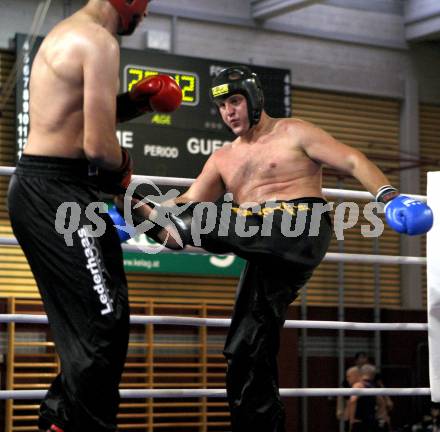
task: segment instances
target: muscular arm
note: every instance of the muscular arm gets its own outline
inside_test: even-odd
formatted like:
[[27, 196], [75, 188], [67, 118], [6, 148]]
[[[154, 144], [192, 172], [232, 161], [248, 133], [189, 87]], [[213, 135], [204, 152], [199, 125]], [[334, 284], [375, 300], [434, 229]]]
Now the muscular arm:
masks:
[[119, 48], [116, 41], [107, 34], [98, 31], [85, 47], [84, 70], [84, 151], [87, 158], [96, 166], [110, 170], [119, 168], [122, 161], [121, 149], [116, 137], [116, 97], [119, 79]]
[[303, 122], [299, 128], [300, 132], [300, 140], [302, 148], [309, 157], [314, 160], [338, 170], [350, 174], [354, 177], [371, 193], [375, 195], [380, 187], [390, 183], [384, 173], [361, 152], [336, 140], [330, 135], [321, 129], [307, 122]]

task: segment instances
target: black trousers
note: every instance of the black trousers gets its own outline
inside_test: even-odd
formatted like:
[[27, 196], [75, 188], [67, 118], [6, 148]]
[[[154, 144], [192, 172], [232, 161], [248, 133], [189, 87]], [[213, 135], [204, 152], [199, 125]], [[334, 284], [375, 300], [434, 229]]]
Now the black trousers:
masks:
[[[285, 417], [283, 404], [280, 398], [278, 380], [277, 357], [280, 341], [280, 331], [284, 323], [289, 304], [296, 298], [298, 290], [303, 287], [325, 255], [331, 239], [331, 222], [328, 212], [321, 212], [326, 202], [319, 198], [305, 198], [285, 202], [270, 203], [257, 210], [243, 211], [236, 207], [232, 208], [230, 220], [222, 216], [221, 204], [217, 203], [217, 222], [212, 232], [198, 236], [203, 248], [214, 253], [232, 252], [248, 261], [239, 282], [232, 320], [224, 350], [228, 366], [226, 379], [227, 395], [231, 413], [232, 432], [285, 432]], [[194, 226], [205, 226], [207, 213], [198, 212], [196, 204], [193, 216]], [[246, 235], [256, 229], [260, 229], [256, 235]]]
[[[13, 230], [28, 260], [43, 300], [58, 354], [61, 360], [61, 372], [53, 382], [40, 408], [39, 428], [46, 429], [53, 423], [68, 432], [112, 432], [116, 430], [116, 418], [119, 402], [119, 385], [128, 347], [129, 318], [128, 295], [120, 243], [109, 216], [95, 213], [106, 223], [103, 236], [93, 237], [93, 229], [97, 227], [85, 213], [88, 204], [98, 200], [97, 190], [88, 179], [87, 161], [24, 155], [18, 163], [17, 169], [10, 182], [8, 196], [9, 211]], [[56, 220], [61, 205], [66, 202], [75, 203], [75, 209], [70, 211], [63, 225], [78, 223], [71, 235], [71, 244], [67, 246], [59, 221], [57, 229]]]

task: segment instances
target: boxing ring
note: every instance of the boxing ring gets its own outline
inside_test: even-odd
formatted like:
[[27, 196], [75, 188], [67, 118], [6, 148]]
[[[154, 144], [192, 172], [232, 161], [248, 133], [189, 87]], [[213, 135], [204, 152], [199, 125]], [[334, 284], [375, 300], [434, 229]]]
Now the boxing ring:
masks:
[[[428, 324], [422, 323], [374, 323], [333, 321], [287, 320], [284, 328], [295, 329], [311, 329], [371, 331], [375, 332], [382, 331], [428, 331]], [[310, 397], [363, 395], [414, 396], [430, 396], [432, 388], [376, 388], [362, 389], [340, 388], [284, 388], [279, 391], [283, 397]], [[195, 398], [200, 397], [225, 398], [226, 393], [225, 389], [213, 389], [125, 389], [120, 391], [122, 398]], [[380, 264], [415, 265], [422, 266], [429, 264], [427, 258], [410, 256], [373, 255], [365, 254], [327, 253], [324, 262]], [[132, 315], [130, 320], [131, 324], [144, 324], [207, 327], [229, 327], [230, 319], [199, 318], [170, 316], [150, 316]], [[47, 324], [47, 318], [43, 315], [15, 314], [0, 314], [0, 323]], [[137, 176], [133, 176], [133, 183], [142, 183], [145, 179], [159, 186], [178, 186], [185, 187], [193, 183], [191, 179]], [[39, 399], [44, 397], [46, 390], [0, 390], [0, 400], [15, 399]], [[324, 189], [323, 193], [327, 198], [367, 200], [371, 200], [372, 196], [367, 192], [333, 189]], [[196, 253], [209, 254], [198, 248], [187, 248], [182, 251], [176, 251], [165, 249], [159, 253]], [[10, 237], [1, 237], [0, 244], [13, 247], [18, 245], [17, 241]], [[14, 171], [14, 167], [0, 167], [0, 175], [10, 176]], [[139, 252], [139, 248], [135, 245], [122, 244], [123, 250], [127, 252]], [[417, 199], [426, 201], [426, 197], [419, 195], [408, 195]], [[433, 207], [434, 214], [440, 214], [440, 203], [438, 207]]]

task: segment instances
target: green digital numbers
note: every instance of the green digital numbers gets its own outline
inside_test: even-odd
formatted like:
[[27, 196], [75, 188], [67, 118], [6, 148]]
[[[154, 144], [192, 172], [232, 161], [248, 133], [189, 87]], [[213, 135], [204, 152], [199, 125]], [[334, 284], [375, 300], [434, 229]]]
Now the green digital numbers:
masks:
[[197, 74], [189, 72], [184, 72], [158, 68], [153, 68], [135, 65], [127, 65], [124, 70], [125, 70], [124, 77], [125, 89], [129, 91], [131, 90], [133, 86], [141, 80], [148, 77], [160, 74], [165, 74], [170, 76], [176, 80], [182, 91], [182, 105], [193, 106], [197, 106], [199, 102], [199, 78]]

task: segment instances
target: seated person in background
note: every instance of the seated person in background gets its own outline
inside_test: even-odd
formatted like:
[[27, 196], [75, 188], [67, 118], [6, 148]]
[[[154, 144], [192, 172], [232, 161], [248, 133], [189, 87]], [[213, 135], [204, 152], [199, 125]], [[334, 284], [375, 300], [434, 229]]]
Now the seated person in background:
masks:
[[[346, 397], [339, 396], [337, 400], [337, 405], [336, 416], [338, 420], [344, 420], [344, 430], [347, 431], [349, 430], [349, 404]], [[346, 372], [346, 378], [343, 385], [350, 388], [356, 383], [361, 381], [361, 377], [359, 368], [357, 366], [353, 366], [348, 368]]]
[[[369, 359], [365, 351], [360, 351], [355, 353], [354, 358], [354, 366], [350, 367], [346, 370], [345, 377], [341, 384], [342, 387], [347, 388], [352, 388], [353, 383], [360, 380], [360, 367], [365, 364], [369, 363]], [[336, 412], [336, 416], [339, 421], [342, 417], [346, 422], [349, 418], [345, 418], [347, 405], [347, 397], [338, 396], [337, 401]], [[353, 381], [353, 377], [358, 376], [359, 374], [359, 379]]]
[[[376, 417], [376, 411], [377, 407], [381, 402], [380, 397], [370, 396], [351, 396], [348, 403], [349, 432], [378, 432], [378, 423]], [[352, 385], [352, 388], [375, 388], [375, 383], [376, 369], [373, 365], [365, 364], [360, 369], [360, 381], [356, 382]]]

